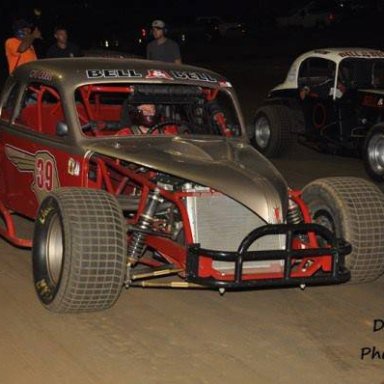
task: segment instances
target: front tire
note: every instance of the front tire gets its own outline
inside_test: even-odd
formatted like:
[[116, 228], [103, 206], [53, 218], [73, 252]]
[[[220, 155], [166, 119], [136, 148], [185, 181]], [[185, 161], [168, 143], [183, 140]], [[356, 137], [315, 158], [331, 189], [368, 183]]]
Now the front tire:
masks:
[[372, 183], [363, 179], [352, 177], [335, 177], [315, 180], [306, 186], [303, 190], [303, 198], [309, 208], [314, 222], [321, 224], [334, 231], [337, 237], [341, 237], [352, 244], [352, 253], [346, 256], [346, 266], [351, 272], [351, 281], [356, 283], [373, 281], [384, 273], [384, 238], [382, 234], [384, 229], [384, 194]]
[[122, 212], [116, 199], [105, 191], [81, 188], [63, 188], [54, 191], [44, 199], [39, 208], [34, 232], [32, 253], [34, 282], [37, 294], [43, 305], [49, 310], [55, 312], [77, 312], [103, 310], [112, 306], [120, 295], [125, 276], [127, 252], [126, 232]]
[[384, 182], [384, 126], [377, 126], [372, 128], [368, 133], [364, 143], [363, 150], [363, 156], [364, 164], [366, 171], [370, 177], [374, 180], [378, 182]]
[[279, 157], [284, 151], [288, 149], [292, 142], [291, 123], [289, 110], [286, 106], [280, 105], [267, 105], [257, 109], [255, 116], [253, 129], [253, 133], [251, 140], [252, 145], [260, 152], [268, 158], [272, 158]]

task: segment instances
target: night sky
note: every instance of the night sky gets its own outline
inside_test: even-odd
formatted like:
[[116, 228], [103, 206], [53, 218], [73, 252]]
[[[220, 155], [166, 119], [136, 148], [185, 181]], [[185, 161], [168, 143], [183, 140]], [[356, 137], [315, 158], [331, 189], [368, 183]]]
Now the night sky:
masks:
[[139, 17], [143, 22], [146, 18], [161, 17], [172, 21], [177, 17], [213, 15], [227, 15], [243, 17], [258, 17], [265, 13], [274, 13], [288, 9], [290, 4], [298, 3], [301, 1], [288, 1], [276, 0], [272, 2], [265, 0], [238, 0], [232, 3], [214, 0], [209, 1], [199, 0], [130, 0], [123, 3], [119, 1], [81, 0], [66, 1], [30, 0], [2, 0], [2, 17], [6, 21], [16, 17], [24, 17], [31, 18], [33, 14], [32, 9], [37, 8], [42, 11], [41, 19], [46, 22], [54, 20], [65, 19], [69, 19], [73, 22], [80, 23], [79, 16], [83, 16], [88, 15], [91, 19], [101, 12], [107, 18], [118, 19], [120, 23], [128, 23], [135, 22]]
[[[221, 16], [225, 18], [239, 18], [246, 21], [251, 25], [257, 25], [264, 21], [272, 14], [281, 13], [285, 9], [289, 8], [290, 3], [299, 3], [287, 0], [283, 1], [276, 0], [272, 3], [266, 0], [238, 0], [232, 3], [215, 0], [211, 1], [201, 0], [130, 0], [123, 3], [119, 1], [83, 0], [62, 1], [42, 0], [2, 0], [2, 7], [0, 29], [0, 34], [3, 41], [12, 33], [12, 21], [18, 18], [25, 18], [35, 23], [41, 30], [45, 41], [52, 41], [53, 28], [57, 25], [63, 25], [68, 29], [72, 38], [83, 46], [89, 46], [109, 36], [127, 36], [132, 35], [132, 31], [148, 26], [153, 19], [160, 18], [166, 21], [171, 27], [193, 22], [197, 16]], [[35, 9], [41, 11], [36, 15]]]
[[[18, 18], [24, 18], [34, 23], [42, 32], [43, 40], [34, 42], [35, 49], [44, 54], [38, 57], [43, 57], [48, 45], [53, 44], [53, 31], [55, 26], [64, 26], [69, 32], [70, 40], [78, 44], [83, 50], [100, 48], [103, 41], [119, 41], [116, 50], [142, 55], [142, 52], [136, 52], [133, 46], [138, 36], [139, 31], [149, 27], [152, 20], [160, 18], [166, 21], [171, 32], [180, 37], [182, 28], [193, 25], [197, 16], [220, 16], [229, 21], [241, 21], [247, 26], [248, 37], [254, 41], [248, 44], [250, 51], [254, 45], [268, 44], [274, 39], [277, 49], [281, 49], [281, 40], [289, 37], [286, 31], [278, 31], [275, 24], [276, 16], [285, 14], [292, 8], [308, 2], [308, 0], [237, 0], [231, 3], [217, 0], [130, 0], [125, 2], [109, 0], [72, 0], [71, 2], [62, 0], [2, 0], [0, 27], [0, 39], [4, 42], [12, 33], [12, 22]], [[382, 13], [372, 12], [368, 17], [354, 17], [353, 22], [341, 23], [337, 30], [323, 31], [308, 31], [300, 37], [308, 40], [307, 44], [311, 49], [316, 43], [329, 46], [335, 44], [357, 44], [369, 46], [382, 46], [381, 37]], [[378, 3], [384, 0], [364, 0], [365, 3]], [[328, 2], [332, 0], [317, 0], [321, 2]], [[0, 49], [0, 58], [4, 54]], [[328, 31], [328, 39], [324, 33]], [[336, 41], [335, 37], [343, 38]]]

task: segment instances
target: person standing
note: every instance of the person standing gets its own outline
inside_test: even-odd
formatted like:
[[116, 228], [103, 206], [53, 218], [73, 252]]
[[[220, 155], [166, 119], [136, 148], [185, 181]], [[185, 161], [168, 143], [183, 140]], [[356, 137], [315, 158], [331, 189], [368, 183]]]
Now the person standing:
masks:
[[174, 41], [166, 37], [166, 26], [163, 20], [156, 20], [152, 22], [152, 32], [155, 39], [147, 45], [147, 59], [151, 60], [155, 60], [167, 62], [172, 63], [181, 64], [181, 57], [180, 50], [178, 44]]
[[81, 52], [78, 46], [68, 41], [68, 35], [67, 31], [65, 27], [60, 26], [55, 28], [54, 35], [56, 42], [52, 45], [49, 48], [46, 55], [47, 58], [60, 58], [77, 57], [81, 57]]
[[9, 73], [11, 74], [17, 67], [25, 63], [32, 61], [37, 60], [37, 57], [33, 45], [34, 39], [42, 39], [41, 33], [36, 26], [32, 31], [32, 24], [25, 20], [21, 19], [16, 21], [13, 26], [14, 36], [6, 40], [5, 45], [5, 51], [8, 64]]

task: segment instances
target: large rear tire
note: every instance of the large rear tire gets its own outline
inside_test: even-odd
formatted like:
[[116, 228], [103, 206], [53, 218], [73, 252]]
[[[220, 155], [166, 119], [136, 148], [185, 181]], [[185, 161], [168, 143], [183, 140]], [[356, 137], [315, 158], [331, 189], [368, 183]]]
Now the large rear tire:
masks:
[[303, 198], [310, 210], [314, 222], [324, 225], [335, 232], [337, 236], [345, 239], [352, 244], [352, 253], [346, 257], [346, 266], [351, 272], [351, 281], [355, 283], [373, 281], [384, 273], [384, 194], [372, 183], [363, 179], [352, 177], [334, 177], [315, 180], [306, 186], [303, 190]]
[[115, 197], [104, 191], [81, 188], [63, 188], [54, 191], [43, 200], [39, 209], [35, 226], [32, 251], [34, 283], [38, 297], [47, 309], [54, 312], [77, 312], [103, 310], [112, 306], [120, 295], [126, 272], [127, 247], [126, 232], [122, 211]]
[[370, 177], [374, 180], [378, 182], [384, 182], [384, 126], [376, 126], [371, 128], [366, 137], [363, 147], [363, 156], [364, 164], [366, 171]]
[[257, 109], [255, 116], [251, 141], [252, 145], [260, 152], [268, 158], [280, 157], [290, 146], [294, 137], [291, 131], [291, 123], [290, 112], [287, 106], [279, 105], [267, 105]]

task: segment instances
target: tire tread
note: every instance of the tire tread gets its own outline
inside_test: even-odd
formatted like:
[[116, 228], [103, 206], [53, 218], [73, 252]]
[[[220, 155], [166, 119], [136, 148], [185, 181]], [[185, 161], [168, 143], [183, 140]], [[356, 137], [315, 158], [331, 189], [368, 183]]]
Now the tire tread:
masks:
[[347, 256], [347, 267], [352, 271], [352, 282], [365, 282], [374, 280], [384, 273], [384, 238], [383, 234], [384, 224], [384, 195], [374, 184], [364, 179], [353, 177], [334, 177], [315, 180], [303, 189], [303, 194], [304, 200], [308, 202], [311, 208], [310, 200], [323, 199], [330, 201], [334, 199], [334, 209], [341, 218], [341, 222], [344, 223], [340, 235], [346, 238], [352, 245], [352, 251], [351, 255]]
[[60, 287], [56, 298], [50, 305], [50, 310], [58, 312], [75, 312], [101, 310], [108, 308], [114, 304], [120, 294], [125, 276], [126, 264], [126, 238], [122, 211], [115, 197], [104, 191], [84, 188], [62, 188], [53, 192], [52, 196], [59, 202], [65, 233], [69, 233], [71, 239], [64, 239], [64, 246], [69, 247], [70, 263], [64, 263], [63, 278], [64, 287]]

